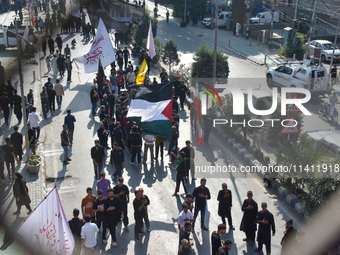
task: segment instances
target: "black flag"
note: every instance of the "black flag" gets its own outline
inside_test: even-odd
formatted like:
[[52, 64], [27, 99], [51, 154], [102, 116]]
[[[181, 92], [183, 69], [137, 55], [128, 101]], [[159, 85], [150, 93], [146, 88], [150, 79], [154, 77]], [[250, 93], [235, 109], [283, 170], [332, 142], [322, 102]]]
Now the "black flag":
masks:
[[103, 85], [103, 80], [105, 73], [104, 75], [104, 70], [102, 65], [100, 57], [99, 56], [98, 72], [98, 76], [97, 80], [98, 88], [99, 93], [103, 93], [103, 89], [104, 83]]

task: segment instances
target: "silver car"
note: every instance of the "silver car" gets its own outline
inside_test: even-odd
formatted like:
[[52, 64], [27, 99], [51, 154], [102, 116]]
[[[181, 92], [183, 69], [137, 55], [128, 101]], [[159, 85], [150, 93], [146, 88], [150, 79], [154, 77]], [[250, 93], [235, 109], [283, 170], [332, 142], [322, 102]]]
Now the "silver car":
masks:
[[[334, 47], [334, 45], [332, 42], [325, 40], [315, 40], [310, 42], [310, 51], [314, 52], [314, 49], [317, 48], [321, 48], [321, 56], [320, 54], [321, 60], [322, 62], [329, 61], [331, 61]], [[336, 46], [335, 48], [334, 57], [333, 61], [339, 61], [340, 59], [340, 51]]]

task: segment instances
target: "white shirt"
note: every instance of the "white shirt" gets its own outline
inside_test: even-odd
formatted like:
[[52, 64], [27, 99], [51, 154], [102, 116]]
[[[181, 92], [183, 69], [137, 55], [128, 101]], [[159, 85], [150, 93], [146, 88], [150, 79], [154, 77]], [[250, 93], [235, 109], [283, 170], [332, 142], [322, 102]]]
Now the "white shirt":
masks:
[[134, 83], [136, 79], [135, 73], [133, 72], [128, 72], [126, 76], [126, 77], [128, 81], [129, 82], [133, 82]]
[[38, 114], [35, 113], [37, 112], [33, 112], [29, 114], [29, 121], [30, 125], [32, 128], [36, 128], [39, 127], [39, 122], [40, 120]]
[[178, 220], [178, 224], [179, 224], [181, 228], [183, 228], [186, 222], [189, 222], [187, 221], [183, 221], [187, 218], [193, 218], [193, 216], [190, 210], [188, 210], [186, 214], [184, 211], [184, 209], [179, 215]]
[[96, 234], [97, 233], [100, 231], [95, 223], [85, 223], [81, 230], [81, 239], [84, 239], [84, 243], [83, 243], [86, 248], [92, 248], [96, 246], [97, 245]]
[[148, 141], [153, 141], [151, 143], [145, 140], [144, 143], [148, 145], [153, 145], [154, 136], [152, 135], [144, 135], [145, 139], [150, 140]]

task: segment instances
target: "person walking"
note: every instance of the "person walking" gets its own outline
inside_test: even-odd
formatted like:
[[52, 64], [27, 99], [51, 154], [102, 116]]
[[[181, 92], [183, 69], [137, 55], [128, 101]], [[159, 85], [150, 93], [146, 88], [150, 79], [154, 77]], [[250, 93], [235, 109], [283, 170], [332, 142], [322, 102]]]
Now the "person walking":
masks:
[[219, 191], [217, 199], [219, 202], [218, 211], [218, 215], [221, 217], [222, 221], [223, 224], [226, 225], [225, 217], [227, 217], [229, 226], [230, 229], [235, 230], [234, 226], [232, 224], [231, 210], [232, 204], [232, 194], [231, 190], [229, 190], [227, 185], [228, 184], [224, 183], [222, 185], [222, 190]]
[[178, 217], [178, 228], [180, 232], [182, 228], [184, 228], [186, 223], [190, 223], [190, 228], [191, 226], [191, 221], [192, 223], [194, 219], [192, 214], [190, 210], [189, 209], [189, 203], [188, 205], [185, 201], [182, 206], [183, 210], [181, 212]]
[[[181, 242], [183, 239], [190, 240], [190, 235], [192, 228], [191, 223], [189, 222], [185, 222], [184, 225], [185, 226], [181, 228], [179, 234], [179, 245], [181, 245]], [[192, 246], [193, 245], [193, 241], [192, 240], [189, 244], [189, 246]]]
[[[14, 148], [10, 145], [10, 139], [11, 138], [7, 137], [5, 139], [6, 144], [2, 146], [2, 150], [4, 154], [4, 159], [8, 173], [9, 179], [12, 179], [15, 173], [15, 165], [14, 158], [17, 162], [18, 165], [19, 163], [19, 161], [16, 156], [14, 152]], [[11, 170], [12, 168], [12, 176], [11, 173], [10, 168]]]
[[204, 178], [202, 178], [200, 182], [201, 185], [195, 188], [193, 192], [193, 195], [195, 199], [195, 205], [194, 218], [195, 220], [193, 221], [192, 228], [194, 231], [195, 222], [199, 212], [201, 212], [201, 228], [204, 230], [208, 230], [206, 226], [204, 224], [204, 219], [206, 207], [206, 200], [210, 200], [210, 198], [211, 198], [209, 189], [206, 186], [206, 179]]
[[70, 57], [70, 55], [67, 55], [66, 63], [67, 75], [67, 82], [71, 82], [71, 80], [72, 66], [73, 60], [71, 62]]
[[67, 114], [64, 119], [64, 123], [67, 127], [68, 135], [70, 144], [73, 144], [73, 141], [74, 127], [75, 129], [74, 124], [76, 121], [75, 117], [71, 113], [71, 109], [67, 109]]
[[100, 147], [100, 142], [99, 140], [95, 140], [95, 146], [91, 148], [91, 157], [93, 161], [95, 177], [97, 179], [100, 172], [101, 172], [106, 159], [106, 157], [104, 149], [101, 145]]
[[62, 51], [62, 39], [59, 35], [58, 33], [57, 36], [55, 40], [56, 44], [57, 42], [57, 47], [58, 47], [60, 54]]
[[53, 74], [54, 77], [57, 77], [59, 69], [58, 67], [57, 60], [57, 56], [58, 55], [54, 54], [51, 61]]
[[81, 208], [84, 221], [85, 219], [85, 215], [88, 215], [92, 218], [90, 219], [92, 223], [95, 223], [95, 212], [92, 211], [94, 201], [96, 200], [96, 196], [94, 195], [93, 195], [92, 191], [93, 191], [91, 187], [88, 187], [86, 190], [87, 194], [82, 200], [81, 204]]
[[240, 227], [240, 230], [245, 232], [246, 236], [243, 240], [244, 241], [250, 240], [250, 245], [253, 245], [255, 242], [255, 233], [257, 229], [256, 217], [258, 212], [258, 207], [257, 203], [253, 200], [253, 195], [252, 191], [247, 191], [247, 196], [248, 198], [244, 200], [241, 210], [244, 212]]
[[108, 191], [109, 196], [105, 201], [105, 205], [104, 203], [107, 219], [107, 221], [111, 236], [112, 240], [112, 247], [115, 248], [117, 247], [116, 238], [116, 228], [121, 219], [124, 219], [123, 205], [119, 197], [115, 195], [113, 189], [109, 188]]
[[0, 178], [2, 183], [5, 179], [4, 172], [4, 153], [2, 147], [2, 145], [0, 145]]
[[184, 85], [184, 81], [181, 81], [181, 85], [179, 85], [177, 94], [178, 94], [180, 98], [180, 103], [181, 109], [183, 112], [184, 108], [184, 104], [186, 96], [187, 88], [185, 84]]
[[39, 139], [40, 133], [40, 129], [39, 124], [40, 120], [38, 114], [36, 112], [36, 107], [34, 107], [33, 106], [32, 111], [29, 115], [29, 121], [31, 128], [35, 131], [36, 135], [35, 136], [36, 141], [40, 140]]
[[[151, 231], [150, 226], [150, 222], [148, 216], [148, 206], [150, 205], [150, 201], [147, 195], [144, 194], [144, 192], [143, 188], [139, 188], [138, 190], [140, 191], [140, 195], [142, 200], [146, 200], [146, 204], [144, 206], [145, 210], [145, 214], [143, 218], [143, 220], [144, 220], [147, 231], [149, 232]], [[143, 225], [141, 231], [143, 232]]]
[[64, 85], [60, 84], [59, 79], [56, 79], [56, 83], [54, 89], [55, 87], [56, 96], [56, 100], [58, 105], [58, 109], [61, 109], [62, 99], [63, 95], [64, 97], [64, 91], [63, 86]]
[[282, 247], [281, 254], [282, 255], [287, 255], [294, 254], [293, 247], [297, 233], [297, 231], [293, 226], [293, 221], [294, 220], [290, 219], [286, 221], [286, 226], [284, 232], [283, 230], [284, 235], [280, 243]]
[[66, 165], [70, 163], [67, 161], [71, 161], [72, 160], [68, 157], [69, 145], [71, 148], [72, 144], [69, 141], [69, 137], [67, 131], [67, 125], [64, 124], [63, 127], [63, 131], [61, 133], [61, 145], [64, 151], [64, 157], [63, 164]]
[[56, 92], [53, 88], [53, 85], [50, 85], [47, 90], [47, 92], [49, 103], [49, 107], [51, 115], [53, 115], [53, 113], [55, 110], [55, 104]]
[[213, 255], [218, 255], [218, 249], [224, 245], [224, 241], [221, 241], [220, 235], [226, 233], [226, 225], [224, 224], [219, 224], [218, 226], [218, 230], [213, 232], [211, 236], [212, 254]]
[[331, 67], [331, 83], [333, 87], [337, 82], [337, 67], [335, 64], [332, 69]]
[[[118, 121], [116, 121], [116, 127], [114, 129], [113, 134], [113, 138], [111, 135], [111, 139], [113, 139], [114, 142], [118, 143], [118, 146], [123, 149], [124, 149], [125, 143], [123, 135], [123, 132], [121, 128], [121, 123]], [[111, 140], [111, 142], [113, 147], [113, 144]]]
[[127, 68], [128, 61], [130, 57], [130, 53], [127, 47], [125, 47], [125, 49], [123, 51], [124, 63], [125, 67], [124, 70], [128, 69]]
[[183, 151], [185, 154], [185, 156], [186, 170], [189, 177], [189, 169], [191, 173], [191, 178], [194, 180], [198, 179], [196, 178], [195, 177], [195, 166], [194, 164], [195, 152], [194, 148], [190, 145], [190, 141], [188, 140], [184, 143], [186, 143], [186, 147], [183, 147], [179, 152]]
[[48, 72], [48, 74], [51, 70], [51, 61], [49, 56], [46, 56], [45, 60]]
[[155, 136], [151, 135], [143, 135], [144, 145], [144, 151], [143, 164], [146, 164], [147, 158], [148, 150], [150, 150], [151, 158], [151, 163], [153, 163], [154, 159], [154, 144]]
[[80, 255], [81, 251], [81, 230], [83, 226], [86, 223], [81, 219], [79, 219], [79, 210], [75, 208], [73, 211], [73, 218], [70, 220], [68, 222], [69, 225], [74, 238], [75, 243], [75, 247], [73, 253], [73, 255]]
[[105, 124], [101, 121], [99, 125], [100, 126], [98, 130], [97, 131], [97, 135], [100, 142], [100, 144], [103, 148], [110, 149], [110, 146], [109, 148], [107, 142], [108, 138], [109, 130], [105, 129], [104, 125]]
[[108, 193], [107, 191], [110, 187], [111, 189], [111, 184], [110, 180], [105, 178], [105, 172], [103, 171], [101, 171], [99, 175], [100, 175], [100, 179], [98, 180], [96, 185], [97, 189], [97, 193], [100, 189], [101, 191], [102, 189], [104, 198], [106, 198], [108, 197]]
[[117, 142], [114, 142], [113, 144], [113, 148], [111, 152], [111, 161], [110, 159], [111, 166], [115, 168], [116, 169], [114, 173], [112, 175], [115, 177], [113, 178], [122, 177], [123, 166], [124, 164], [125, 159], [124, 157], [124, 153], [123, 149], [119, 147]]
[[113, 190], [115, 195], [116, 195], [120, 198], [123, 208], [123, 214], [124, 216], [123, 221], [124, 225], [124, 229], [128, 231], [129, 230], [128, 226], [129, 222], [127, 208], [128, 208], [127, 206], [129, 202], [129, 191], [128, 187], [124, 184], [124, 179], [123, 177], [119, 177], [118, 180], [118, 185], [114, 186]]
[[256, 217], [256, 221], [259, 225], [259, 228], [257, 236], [258, 246], [259, 247], [254, 250], [258, 252], [262, 251], [263, 244], [267, 245], [266, 246], [266, 249], [267, 255], [271, 255], [271, 230], [272, 232], [272, 236], [274, 236], [276, 231], [275, 230], [275, 225], [274, 218], [273, 214], [268, 211], [267, 208], [267, 203], [263, 202], [261, 205], [262, 210], [258, 212], [257, 216]]
[[169, 17], [170, 15], [169, 10], [167, 10], [166, 15], [166, 20], [167, 24], [169, 21]]
[[47, 39], [43, 38], [42, 43], [42, 50], [44, 54], [45, 58], [46, 56], [46, 50], [47, 46], [46, 48], [47, 44], [46, 40]]
[[8, 127], [9, 123], [8, 124], [9, 116], [9, 108], [10, 100], [6, 91], [3, 91], [1, 97], [1, 106], [3, 113], [5, 121], [5, 123]]
[[31, 128], [29, 123], [27, 123], [27, 130], [28, 136], [29, 146], [31, 150], [33, 155], [35, 155], [35, 131]]
[[228, 252], [232, 247], [232, 243], [233, 243], [230, 239], [226, 239], [224, 242], [224, 246], [222, 246], [218, 249], [218, 253], [216, 254], [221, 255], [227, 255], [230, 253]]
[[238, 36], [239, 38], [241, 27], [241, 25], [237, 20], [235, 30], [237, 38]]
[[[95, 221], [99, 230], [99, 232], [102, 232], [102, 240], [105, 245], [107, 242], [106, 240], [107, 220], [105, 208], [105, 199], [106, 199], [103, 195], [103, 193], [104, 191], [100, 189], [97, 189], [97, 193], [98, 197], [93, 204], [92, 211], [95, 212], [96, 221]], [[103, 225], [102, 231], [101, 230], [101, 225]], [[105, 190], [106, 192], [107, 194], [107, 190]]]
[[58, 58], [57, 59], [57, 64], [60, 76], [62, 77], [64, 76], [65, 68], [66, 60], [63, 56], [63, 55], [60, 54]]
[[86, 214], [84, 218], [85, 219], [85, 223], [81, 230], [81, 250], [85, 249], [84, 250], [84, 254], [87, 255], [95, 255], [95, 248], [97, 244], [96, 235], [99, 231], [98, 227], [95, 223], [91, 223], [91, 216], [87, 214]]
[[186, 169], [185, 154], [184, 152], [180, 152], [179, 155], [179, 157], [172, 152], [171, 151], [171, 155], [177, 160], [177, 165], [175, 169], [171, 164], [170, 167], [171, 169], [177, 171], [176, 180], [176, 186], [175, 191], [172, 195], [172, 196], [176, 196], [179, 190], [180, 184], [182, 182], [185, 193], [185, 194], [188, 193], [187, 182], [187, 180], [188, 174]]
[[189, 241], [186, 239], [182, 239], [181, 241], [181, 245], [179, 247], [178, 253], [176, 254], [181, 255], [189, 255], [190, 253], [189, 249], [190, 245]]
[[66, 44], [66, 47], [64, 49], [64, 54], [66, 57], [71, 56], [71, 49], [70, 49], [68, 44]]
[[44, 85], [43, 90], [40, 94], [41, 101], [43, 114], [45, 119], [47, 118], [47, 115], [49, 107], [49, 101], [47, 91], [47, 89]]
[[207, 115], [203, 116], [204, 120], [204, 139], [203, 139], [205, 143], [208, 143], [209, 138], [211, 130], [213, 126], [213, 120], [211, 115], [211, 111], [209, 108], [207, 111]]
[[95, 89], [95, 85], [92, 85], [91, 87], [90, 96], [92, 108], [92, 116], [96, 116], [97, 115], [96, 111], [97, 103], [97, 99], [98, 95]]
[[143, 201], [141, 198], [141, 193], [139, 190], [135, 190], [135, 198], [133, 202], [134, 211], [135, 225], [134, 233], [135, 235], [135, 241], [138, 242], [142, 242], [142, 239], [138, 236], [141, 235], [145, 235], [145, 233], [141, 230], [143, 226], [143, 219], [145, 215], [145, 204], [148, 202], [144, 199]]
[[18, 120], [19, 125], [20, 124], [22, 119], [22, 97], [17, 94], [17, 90], [15, 88], [14, 91], [13, 101], [14, 109], [14, 113], [16, 116]]
[[26, 181], [20, 173], [15, 173], [14, 176], [13, 175], [15, 181], [13, 187], [13, 194], [15, 198], [17, 207], [17, 211], [12, 214], [16, 215], [20, 215], [21, 210], [21, 206], [24, 205], [28, 210], [27, 214], [29, 214], [33, 211], [32, 210], [30, 206], [31, 200], [28, 193], [28, 189], [26, 183]]
[[52, 36], [50, 36], [47, 43], [48, 43], [50, 54], [51, 56], [54, 52], [54, 42], [52, 38], [50, 37]]
[[131, 67], [129, 70], [129, 71], [126, 76], [127, 84], [129, 86], [134, 84], [136, 79], [136, 76]]
[[160, 151], [161, 160], [163, 161], [164, 149], [164, 143], [166, 140], [167, 139], [159, 136], [156, 136], [155, 141], [155, 160], [158, 160], [158, 156]]
[[131, 157], [130, 164], [133, 165], [135, 160], [136, 154], [137, 156], [138, 165], [141, 165], [141, 152], [142, 140], [142, 136], [140, 132], [139, 131], [138, 126], [134, 125], [132, 128], [132, 132], [129, 135], [129, 139], [131, 147]]
[[14, 153], [18, 158], [19, 156], [19, 161], [23, 160], [22, 159], [23, 152], [22, 148], [23, 142], [23, 138], [22, 134], [18, 132], [18, 126], [14, 126], [14, 133], [12, 133], [10, 139], [11, 145], [13, 145]]

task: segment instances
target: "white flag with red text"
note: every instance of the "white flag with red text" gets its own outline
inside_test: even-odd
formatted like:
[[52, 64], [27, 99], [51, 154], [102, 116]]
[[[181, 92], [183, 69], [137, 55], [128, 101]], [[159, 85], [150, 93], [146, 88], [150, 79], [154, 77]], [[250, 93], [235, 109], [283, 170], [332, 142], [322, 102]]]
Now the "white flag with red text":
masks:
[[115, 52], [108, 33], [106, 28], [101, 18], [99, 22], [96, 35], [91, 47], [90, 51], [86, 54], [82, 56], [75, 58], [74, 59], [78, 68], [79, 73], [89, 73], [98, 71], [98, 67], [99, 57], [101, 58], [102, 65], [104, 68], [108, 65], [115, 61], [116, 57], [115, 56]]
[[24, 242], [32, 248], [32, 250], [39, 254], [50, 255], [65, 255], [67, 254], [72, 255], [75, 246], [74, 239], [66, 218], [64, 212], [60, 199], [57, 188], [55, 187], [34, 210], [19, 227], [16, 232], [22, 238]]

